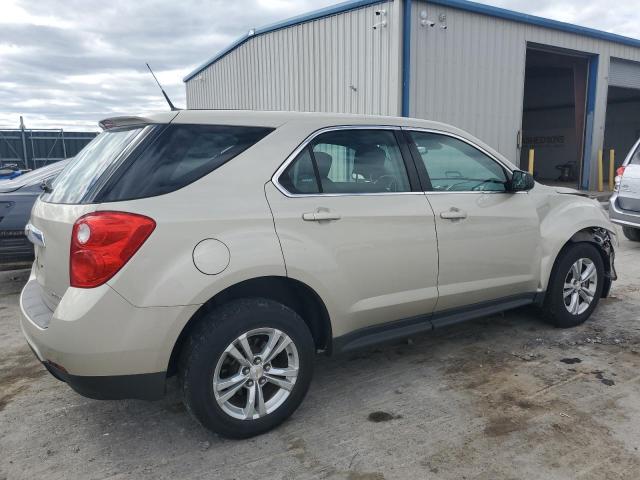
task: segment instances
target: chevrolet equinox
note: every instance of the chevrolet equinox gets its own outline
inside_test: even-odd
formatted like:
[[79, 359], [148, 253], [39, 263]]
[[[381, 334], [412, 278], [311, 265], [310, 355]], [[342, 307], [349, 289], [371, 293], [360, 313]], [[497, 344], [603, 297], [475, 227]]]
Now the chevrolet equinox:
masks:
[[117, 117], [99, 122], [103, 130], [63, 171], [35, 203], [25, 232], [36, 248], [31, 275], [21, 295], [22, 329], [29, 345], [48, 371], [84, 396], [101, 399], [156, 399], [163, 396], [167, 377], [176, 374], [187, 410], [204, 426], [224, 436], [242, 438], [260, 434], [280, 424], [296, 410], [310, 386], [316, 352], [340, 353], [529, 304], [538, 305], [545, 319], [559, 328], [579, 325], [589, 317], [614, 280], [614, 228], [598, 203], [570, 190], [540, 185], [494, 150], [463, 131], [444, 124], [404, 118], [307, 113], [187, 110], [144, 117]]

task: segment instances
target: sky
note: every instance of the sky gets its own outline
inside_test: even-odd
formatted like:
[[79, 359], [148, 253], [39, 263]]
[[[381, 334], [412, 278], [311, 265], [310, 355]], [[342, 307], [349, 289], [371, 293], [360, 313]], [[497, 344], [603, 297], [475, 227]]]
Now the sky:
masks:
[[[97, 131], [97, 120], [117, 115], [166, 110], [166, 105], [145, 66], [148, 61], [176, 106], [185, 107], [185, 89], [182, 78], [193, 69], [252, 28], [263, 26], [296, 15], [337, 3], [335, 0], [110, 0], [0, 0], [0, 128], [17, 128], [22, 114], [27, 128], [59, 128]], [[491, 0], [484, 3], [633, 37], [640, 38], [640, 11], [635, 0], [536, 0]]]

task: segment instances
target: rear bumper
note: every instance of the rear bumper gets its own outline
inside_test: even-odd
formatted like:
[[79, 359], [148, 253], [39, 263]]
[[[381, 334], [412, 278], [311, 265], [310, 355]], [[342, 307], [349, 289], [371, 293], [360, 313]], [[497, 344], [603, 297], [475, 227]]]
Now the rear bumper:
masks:
[[69, 374], [50, 362], [44, 361], [43, 365], [54, 377], [68, 384], [73, 390], [82, 395], [89, 398], [101, 400], [135, 399], [150, 400], [156, 400], [162, 398], [164, 394], [166, 376], [164, 372], [146, 374], [111, 376], [77, 376]]
[[69, 384], [77, 392], [89, 397], [102, 399], [137, 398], [149, 399], [162, 397], [168, 364], [175, 341], [186, 322], [197, 309], [197, 305], [191, 306], [138, 308], [129, 303], [107, 285], [91, 289], [68, 288], [54, 311], [49, 310], [37, 293], [41, 291], [33, 274], [20, 296], [21, 328], [28, 343], [38, 358], [53, 375]]
[[622, 209], [618, 201], [618, 194], [616, 193], [610, 198], [609, 212], [610, 220], [614, 223], [631, 227], [640, 228], [640, 212], [631, 211]]

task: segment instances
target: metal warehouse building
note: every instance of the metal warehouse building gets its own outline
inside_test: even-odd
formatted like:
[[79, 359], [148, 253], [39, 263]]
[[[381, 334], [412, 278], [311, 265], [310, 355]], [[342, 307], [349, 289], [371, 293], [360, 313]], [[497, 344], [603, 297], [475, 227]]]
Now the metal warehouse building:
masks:
[[252, 31], [186, 76], [187, 108], [324, 111], [409, 116], [441, 121], [466, 129], [526, 169], [529, 148], [536, 149], [535, 176], [542, 181], [563, 181], [587, 189], [596, 185], [599, 150], [604, 150], [607, 162], [610, 148], [616, 150], [616, 165], [640, 135], [640, 40], [462, 0], [411, 0], [379, 1], [354, 0]]

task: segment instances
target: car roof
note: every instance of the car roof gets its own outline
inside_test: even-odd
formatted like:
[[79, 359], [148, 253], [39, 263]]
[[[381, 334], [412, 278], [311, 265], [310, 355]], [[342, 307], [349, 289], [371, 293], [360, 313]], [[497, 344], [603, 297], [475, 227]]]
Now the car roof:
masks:
[[238, 124], [271, 127], [278, 127], [286, 123], [303, 121], [324, 124], [328, 126], [346, 124], [352, 125], [361, 124], [412, 126], [423, 128], [446, 129], [456, 129], [443, 123], [426, 120], [402, 117], [337, 113], [309, 112], [283, 111], [231, 110], [201, 109], [189, 109], [172, 112], [153, 113], [148, 115], [113, 117], [102, 120], [100, 124], [109, 128], [149, 123], [205, 123]]
[[333, 126], [347, 126], [364, 125], [410, 127], [435, 130], [445, 132], [465, 138], [512, 167], [516, 168], [510, 161], [494, 149], [469, 133], [450, 125], [444, 123], [428, 120], [406, 117], [385, 116], [337, 113], [282, 111], [239, 110], [197, 109], [186, 109], [176, 111], [157, 113], [147, 115], [126, 117], [113, 117], [100, 122], [101, 126], [115, 127], [157, 123], [203, 124], [258, 126], [277, 128], [289, 123], [303, 124], [311, 130], [316, 130]]
[[181, 110], [174, 121], [182, 123], [198, 120], [221, 121], [228, 119], [258, 122], [267, 126], [277, 127], [290, 122], [308, 122], [327, 125], [350, 125], [366, 124], [403, 126], [412, 126], [424, 128], [449, 129], [453, 127], [439, 122], [403, 117], [338, 113], [312, 112], [278, 111], [230, 110], [193, 110]]

